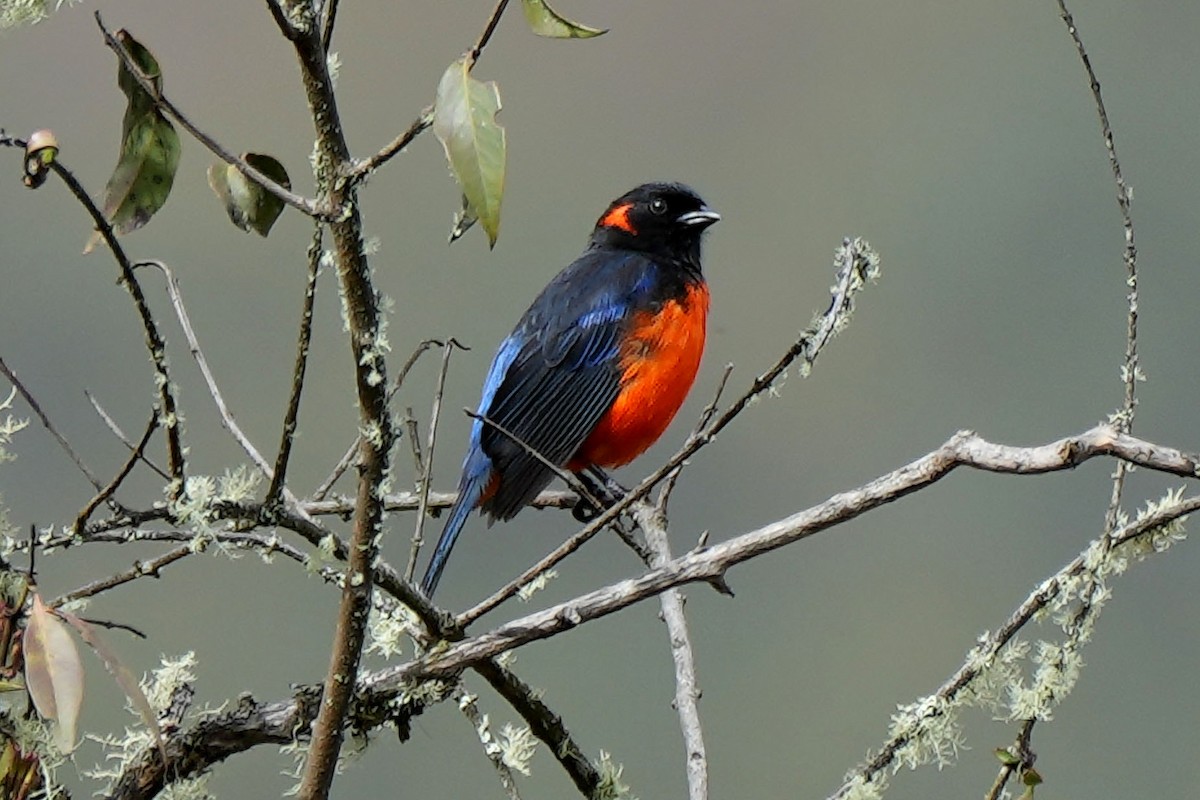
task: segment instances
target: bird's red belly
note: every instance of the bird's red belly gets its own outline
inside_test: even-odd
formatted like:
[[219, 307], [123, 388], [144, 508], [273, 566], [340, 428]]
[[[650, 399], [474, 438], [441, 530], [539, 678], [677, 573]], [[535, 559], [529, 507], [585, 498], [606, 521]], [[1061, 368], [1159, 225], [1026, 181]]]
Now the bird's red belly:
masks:
[[577, 471], [589, 465], [612, 467], [624, 465], [642, 453], [662, 435], [683, 403], [695, 379], [704, 348], [709, 295], [705, 284], [694, 284], [682, 299], [667, 301], [659, 311], [640, 314], [634, 318], [632, 328], [621, 349], [622, 385], [614, 404], [586, 440], [567, 467]]

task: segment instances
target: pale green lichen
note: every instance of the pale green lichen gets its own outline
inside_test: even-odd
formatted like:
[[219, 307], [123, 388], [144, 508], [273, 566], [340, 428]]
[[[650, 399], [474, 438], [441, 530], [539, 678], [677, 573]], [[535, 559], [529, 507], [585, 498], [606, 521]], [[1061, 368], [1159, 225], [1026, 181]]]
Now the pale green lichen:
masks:
[[599, 760], [600, 779], [593, 796], [597, 800], [637, 800], [631, 793], [630, 787], [622, 782], [623, 765], [614, 762], [608, 752], [601, 750]]
[[518, 599], [524, 602], [528, 601], [538, 592], [546, 588], [552, 580], [556, 578], [558, 574], [555, 570], [551, 569], [541, 573], [522, 586], [517, 591], [517, 595]]
[[368, 639], [365, 649], [366, 654], [377, 654], [386, 659], [402, 654], [404, 645], [411, 633], [415, 632], [416, 618], [406, 607], [398, 606], [390, 614], [376, 607], [371, 609], [367, 627]]
[[[127, 768], [148, 749], [156, 745], [155, 735], [149, 730], [140, 726], [136, 728], [126, 728], [123, 736], [86, 734], [87, 738], [100, 744], [106, 752], [103, 764], [98, 764], [90, 770], [84, 770], [83, 774], [93, 779], [107, 782], [106, 788], [97, 794], [108, 794]], [[175, 658], [162, 657], [161, 666], [144, 677], [140, 683], [142, 691], [152, 708], [161, 713], [169, 707], [178, 689], [195, 681], [195, 653], [189, 652]], [[208, 796], [202, 784], [196, 785], [184, 780], [179, 787], [180, 794], [159, 796], [174, 797], [178, 800], [195, 800]], [[126, 710], [140, 721], [140, 716], [130, 703], [126, 701]]]
[[[1084, 664], [1082, 649], [1092, 638], [1099, 613], [1113, 594], [1107, 580], [1124, 572], [1130, 563], [1165, 550], [1184, 538], [1185, 515], [1157, 524], [1152, 523], [1177, 514], [1184, 497], [1182, 488], [1146, 505], [1131, 523], [1126, 514], [1118, 514], [1114, 535], [1094, 540], [1075, 561], [1041, 584], [1030, 599], [1039, 599], [1042, 607], [1032, 615], [1032, 623], [1053, 629], [1054, 635], [1028, 642], [1013, 637], [1002, 643], [1000, 638], [986, 633], [966, 656], [961, 672], [966, 682], [897, 709], [888, 734], [896, 754], [887, 766], [892, 771], [933, 763], [941, 767], [953, 762], [964, 743], [958, 717], [964, 708], [975, 707], [990, 710], [997, 718], [1012, 721], [1053, 719], [1054, 710], [1076, 686]], [[840, 800], [876, 800], [885, 789], [885, 776], [876, 770], [868, 782], [865, 765], [850, 773], [837, 796]]]
[[539, 742], [528, 727], [516, 727], [506, 722], [501, 731], [498, 743], [500, 751], [499, 755], [504, 764], [511, 769], [527, 776], [531, 775], [531, 761]]
[[[47, 0], [3, 0], [0, 4], [0, 29], [5, 29], [21, 25], [29, 25], [36, 24], [48, 17], [51, 12]], [[52, 9], [56, 11], [63, 5], [72, 5], [79, 0], [56, 0]]]

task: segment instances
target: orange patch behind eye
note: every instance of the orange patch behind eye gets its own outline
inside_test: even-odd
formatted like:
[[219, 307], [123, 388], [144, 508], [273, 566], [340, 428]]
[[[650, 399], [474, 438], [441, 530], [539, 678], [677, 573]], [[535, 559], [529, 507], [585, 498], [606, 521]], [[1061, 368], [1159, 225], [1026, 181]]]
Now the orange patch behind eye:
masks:
[[613, 208], [606, 213], [601, 219], [599, 224], [604, 227], [613, 228], [621, 230], [632, 235], [637, 235], [637, 231], [629, 218], [630, 213], [633, 207], [633, 203], [624, 203]]

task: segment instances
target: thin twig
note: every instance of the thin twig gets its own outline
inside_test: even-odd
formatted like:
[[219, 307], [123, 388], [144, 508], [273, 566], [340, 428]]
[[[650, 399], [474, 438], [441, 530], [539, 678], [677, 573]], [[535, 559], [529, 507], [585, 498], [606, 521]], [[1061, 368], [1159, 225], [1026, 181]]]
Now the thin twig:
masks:
[[420, 134], [432, 126], [434, 106], [430, 105], [423, 109], [408, 129], [395, 138], [378, 152], [370, 157], [355, 163], [348, 173], [348, 177], [353, 181], [357, 182], [362, 180], [403, 150]]
[[[1087, 76], [1116, 188], [1116, 198], [1122, 219], [1124, 234], [1123, 260], [1126, 268], [1127, 306], [1126, 340], [1122, 374], [1124, 393], [1121, 410], [1113, 416], [1112, 422], [1122, 433], [1132, 432], [1137, 403], [1136, 384], [1142, 378], [1138, 348], [1138, 307], [1139, 303], [1137, 253], [1131, 210], [1132, 194], [1125, 180], [1116, 150], [1114, 137], [1098, 79], [1073, 17], [1063, 0], [1057, 0], [1061, 17], [1075, 46]], [[1110, 501], [1105, 516], [1105, 530], [1114, 530], [1118, 521], [1123, 489], [1128, 467], [1124, 462], [1119, 462], [1114, 473]]]
[[63, 435], [58, 431], [32, 394], [0, 356], [0, 374], [4, 375], [29, 406], [42, 424], [89, 482], [99, 492], [103, 490], [104, 486], [97, 477], [88, 467]]
[[[443, 357], [436, 381], [426, 449], [427, 456], [421, 460], [418, 486], [419, 504], [410, 549], [410, 554], [405, 573], [405, 579], [412, 581], [418, 556], [423, 543], [423, 533], [428, 511], [428, 504], [437, 433], [441, 412], [445, 382], [451, 355], [455, 347], [462, 347], [452, 336], [446, 342], [443, 348]], [[417, 437], [409, 436], [416, 446]]]
[[[314, 492], [313, 499], [318, 501], [323, 500], [336, 482], [351, 464], [361, 445], [361, 435], [357, 435], [354, 441], [347, 449], [330, 474]], [[393, 387], [388, 394], [389, 403], [400, 390], [406, 377], [422, 355], [434, 346], [443, 346], [440, 340], [428, 339], [421, 342], [409, 357], [396, 376]]]
[[[80, 535], [91, 516], [101, 503], [108, 502], [139, 460], [143, 457], [143, 452], [151, 437], [158, 426], [158, 419], [157, 414], [152, 414], [142, 437], [121, 468], [108, 485], [101, 489], [78, 514], [74, 526], [75, 535]], [[117, 503], [110, 503], [119, 513], [123, 510]]]
[[[696, 423], [689, 437], [699, 437], [714, 417], [719, 407], [720, 400], [734, 368], [733, 363], [727, 363], [720, 378], [712, 400], [702, 410]], [[670, 497], [682, 472], [684, 464], [680, 463], [667, 477], [659, 494], [657, 506], [661, 514], [666, 515]]]
[[197, 338], [181, 294], [180, 288], [172, 270], [165, 262], [158, 260], [144, 260], [136, 263], [135, 267], [152, 267], [158, 269], [166, 279], [166, 288], [178, 321], [188, 343], [189, 349], [200, 370], [219, 413], [223, 427], [230, 433], [268, 481], [273, 477], [273, 471], [271, 465], [244, 433], [236, 421], [226, 403]]
[[[325, 500], [300, 502], [298, 508], [313, 517], [330, 515], [345, 517], [353, 513], [353, 501], [344, 497], [336, 496]], [[547, 490], [538, 495], [528, 506], [532, 508], [545, 509], [573, 509], [578, 503], [581, 497], [572, 491], [556, 490]], [[384, 498], [385, 509], [389, 511], [415, 511], [420, 505], [421, 499], [416, 491], [388, 494]], [[430, 491], [426, 508], [442, 510], [450, 508], [458, 496], [456, 492], [436, 492]]]
[[86, 584], [55, 599], [50, 605], [56, 607], [80, 599], [97, 595], [108, 590], [144, 577], [160, 577], [159, 572], [162, 568], [182, 559], [198, 551], [189, 543], [175, 548], [155, 558], [145, 562], [137, 561], [129, 569]]
[[[137, 445], [129, 439], [122, 429], [100, 404], [98, 400], [89, 390], [85, 389], [84, 394], [97, 414], [113, 434], [132, 452], [137, 452]], [[165, 480], [170, 480], [170, 475], [142, 452], [140, 460]]]
[[339, 0], [326, 0], [324, 11], [324, 19], [321, 39], [322, 43], [322, 47], [327, 55], [330, 51], [332, 38], [339, 6]]
[[1033, 728], [1036, 723], [1036, 719], [1028, 719], [1023, 721], [1014, 745], [1008, 749], [1012, 761], [1006, 761], [999, 771], [992, 787], [985, 796], [983, 800], [999, 800], [1008, 782], [1014, 775], [1018, 775], [1031, 767], [1034, 759], [1030, 749], [1030, 742]]
[[471, 418], [480, 421], [503, 435], [540, 463], [557, 477], [563, 481], [581, 498], [596, 508], [603, 508], [603, 503], [589, 491], [588, 487], [575, 474], [561, 466], [554, 463], [545, 456], [508, 429], [485, 416], [464, 407], [463, 411]]
[[323, 227], [316, 223], [308, 251], [308, 271], [303, 301], [291, 389], [286, 410], [280, 444], [265, 502], [269, 506], [278, 503], [284, 486], [286, 473], [297, 425], [297, 421], [311, 342], [315, 294], [321, 267], [323, 248]]
[[159, 391], [159, 415], [167, 432], [168, 452], [168, 470], [171, 476], [172, 486], [169, 493], [173, 500], [183, 493], [185, 461], [178, 410], [166, 356], [166, 343], [159, 331], [141, 287], [135, 276], [132, 263], [119, 242], [111, 225], [73, 174], [56, 159], [50, 166], [64, 181], [72, 193], [86, 208], [121, 269], [121, 281], [133, 300], [145, 333], [146, 343], [155, 371], [154, 379]]
[[197, 140], [219, 158], [239, 170], [245, 177], [282, 201], [309, 216], [318, 219], [328, 219], [333, 213], [331, 209], [321, 207], [317, 203], [292, 192], [225, 148], [191, 122], [142, 71], [122, 43], [104, 25], [100, 12], [96, 11], [94, 15], [107, 46], [114, 51], [125, 67], [160, 110], [172, 117]]
[[[410, 127], [371, 157], [353, 164], [347, 172], [347, 177], [356, 183], [362, 180], [400, 152], [419, 135], [431, 127], [435, 108], [431, 105], [423, 109]], [[510, 0], [498, 0], [479, 38], [465, 56], [469, 69], [473, 68], [492, 36]]]
[[465, 56], [469, 70], [473, 67], [494, 33], [503, 14], [510, 0], [498, 0], [479, 38]]
[[425, 473], [425, 462], [420, 439], [418, 422], [411, 406], [406, 406], [401, 423], [404, 427], [406, 437], [410, 445], [410, 449], [414, 464], [414, 472], [418, 477]]

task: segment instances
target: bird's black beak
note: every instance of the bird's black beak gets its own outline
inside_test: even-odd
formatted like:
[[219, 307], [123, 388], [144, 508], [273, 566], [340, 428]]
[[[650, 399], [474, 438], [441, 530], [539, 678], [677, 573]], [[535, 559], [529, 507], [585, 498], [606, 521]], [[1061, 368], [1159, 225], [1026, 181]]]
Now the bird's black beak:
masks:
[[690, 227], [694, 227], [701, 230], [713, 224], [721, 219], [721, 215], [715, 211], [703, 205], [700, 209], [690, 211], [680, 215], [677, 219], [678, 224]]

